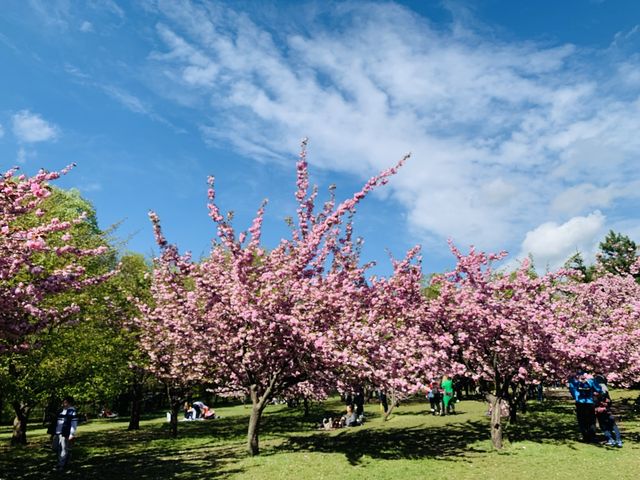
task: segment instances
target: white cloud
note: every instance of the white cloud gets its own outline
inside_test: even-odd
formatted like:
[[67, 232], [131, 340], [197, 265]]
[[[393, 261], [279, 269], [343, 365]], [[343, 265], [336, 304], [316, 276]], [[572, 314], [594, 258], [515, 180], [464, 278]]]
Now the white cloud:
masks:
[[22, 146], [20, 146], [17, 152], [16, 156], [16, 160], [18, 164], [24, 164], [30, 159], [36, 158], [37, 154], [36, 151], [30, 151], [25, 148]]
[[579, 251], [587, 261], [592, 260], [594, 255], [597, 244], [603, 235], [606, 217], [599, 211], [595, 211], [586, 217], [582, 216], [574, 217], [562, 224], [551, 222], [544, 223], [527, 233], [521, 247], [520, 258], [531, 254], [537, 267], [554, 269], [561, 266], [571, 255]]
[[59, 128], [53, 124], [46, 121], [39, 115], [26, 110], [23, 110], [13, 115], [13, 133], [20, 142], [32, 143], [55, 140], [59, 135]]
[[17, 153], [17, 159], [16, 157], [17, 163], [22, 164], [26, 163], [26, 152], [24, 148], [22, 147], [20, 147]]
[[101, 191], [102, 189], [102, 184], [101, 184], [97, 182], [89, 182], [78, 187], [80, 191], [85, 192], [92, 192]]
[[608, 207], [616, 195], [617, 188], [613, 185], [602, 188], [597, 187], [589, 183], [585, 183], [573, 186], [559, 193], [554, 199], [551, 205], [552, 209], [564, 214], [573, 214], [582, 212], [588, 209], [604, 207]]
[[[149, 54], [150, 70], [156, 72], [156, 91], [172, 90], [200, 95], [203, 114], [213, 120], [200, 128], [208, 141], [230, 143], [239, 151], [256, 159], [280, 161], [296, 153], [299, 137], [310, 136], [310, 161], [324, 168], [366, 176], [388, 166], [409, 150], [414, 156], [388, 187], [406, 210], [410, 228], [422, 240], [451, 237], [458, 243], [496, 250], [515, 247], [542, 222], [559, 227], [567, 215], [583, 215], [595, 208], [605, 209], [634, 198], [630, 184], [636, 180], [640, 146], [640, 84], [633, 85], [633, 65], [627, 57], [624, 66], [608, 59], [607, 52], [588, 52], [571, 45], [544, 45], [533, 42], [500, 41], [496, 35], [485, 35], [457, 20], [450, 28], [435, 28], [425, 19], [398, 5], [385, 3], [342, 3], [325, 8], [318, 6], [294, 12], [304, 20], [304, 32], [274, 17], [257, 19], [219, 5], [157, 1], [157, 11], [163, 17], [156, 30], [165, 47]], [[593, 54], [589, 61], [610, 62], [612, 76], [602, 79], [599, 68], [583, 60]], [[545, 263], [556, 258], [541, 248]], [[617, 85], [627, 85], [623, 96]]]
[[2, 124], [0, 124], [0, 138], [3, 138], [5, 133]]
[[93, 24], [91, 22], [87, 21], [83, 21], [80, 27], [80, 31], [84, 32], [85, 33], [93, 32], [94, 30]]
[[102, 90], [125, 107], [133, 112], [148, 115], [151, 113], [150, 109], [137, 97], [134, 95], [117, 87], [110, 85], [101, 85]]

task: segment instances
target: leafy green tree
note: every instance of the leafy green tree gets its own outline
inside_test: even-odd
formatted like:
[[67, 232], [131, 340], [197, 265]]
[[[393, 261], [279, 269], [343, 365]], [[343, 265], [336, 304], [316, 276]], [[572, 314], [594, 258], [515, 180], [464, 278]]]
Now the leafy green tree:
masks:
[[[598, 263], [607, 271], [616, 275], [632, 274], [632, 267], [637, 260], [638, 252], [638, 245], [626, 235], [610, 230], [606, 237], [599, 245], [600, 251], [597, 256]], [[636, 273], [635, 278], [640, 280], [640, 275]]]
[[[105, 352], [104, 359], [110, 355], [102, 348], [105, 338], [98, 335], [102, 330], [96, 325], [88, 325], [87, 320], [100, 302], [98, 293], [101, 285], [116, 265], [117, 257], [115, 249], [111, 248], [107, 236], [99, 229], [95, 209], [74, 190], [68, 191], [52, 188], [49, 195], [40, 203], [38, 211], [26, 213], [14, 222], [13, 228], [29, 229], [59, 221], [72, 223], [69, 229], [58, 232], [52, 232], [46, 241], [53, 250], [57, 246], [68, 248], [90, 249], [102, 247], [103, 254], [79, 257], [75, 262], [89, 277], [101, 279], [82, 289], [69, 289], [51, 294], [42, 299], [41, 305], [53, 312], [68, 309], [72, 306], [75, 313], [57, 321], [50, 321], [46, 327], [34, 331], [24, 338], [31, 348], [8, 351], [0, 360], [0, 386], [6, 401], [12, 405], [15, 415], [12, 443], [26, 444], [26, 428], [29, 415], [34, 406], [48, 398], [50, 404], [60, 390], [83, 377], [104, 388], [104, 383], [96, 373], [95, 355]], [[67, 264], [68, 259], [49, 248], [31, 255], [32, 270], [39, 273], [58, 271]], [[68, 362], [77, 362], [75, 366], [84, 377], [69, 374]], [[28, 284], [30, 272], [23, 272], [20, 280]], [[81, 351], [90, 355], [82, 361]]]
[[588, 283], [594, 280], [596, 272], [595, 266], [585, 264], [584, 260], [580, 252], [577, 252], [569, 258], [564, 264], [564, 268], [576, 271], [578, 274], [573, 276], [572, 278], [577, 281], [581, 282]]

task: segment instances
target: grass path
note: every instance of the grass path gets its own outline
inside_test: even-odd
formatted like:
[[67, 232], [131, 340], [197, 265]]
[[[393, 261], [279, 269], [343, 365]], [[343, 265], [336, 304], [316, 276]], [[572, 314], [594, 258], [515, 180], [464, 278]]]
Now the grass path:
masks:
[[[402, 405], [387, 422], [383, 422], [375, 405], [366, 405], [370, 420], [362, 427], [327, 432], [314, 430], [313, 425], [325, 416], [339, 414], [343, 406], [335, 399], [314, 407], [309, 420], [304, 418], [301, 411], [280, 406], [269, 406], [266, 412], [261, 437], [261, 456], [252, 458], [243, 453], [249, 410], [241, 406], [216, 409], [224, 418], [205, 422], [180, 422], [178, 440], [168, 439], [168, 427], [163, 417], [143, 420], [139, 432], [127, 432], [127, 419], [95, 420], [80, 426], [72, 467], [64, 476], [69, 479], [203, 479], [226, 478], [253, 479], [405, 479], [438, 478], [515, 480], [523, 479], [575, 479], [578, 471], [589, 477], [612, 476], [617, 480], [640, 479], [640, 417], [622, 406], [624, 399], [636, 398], [638, 392], [614, 392], [614, 401], [621, 406], [621, 426], [625, 443], [622, 449], [579, 443], [572, 403], [561, 400], [530, 404], [530, 411], [507, 429], [508, 440], [503, 451], [495, 452], [491, 447], [484, 403], [474, 401], [459, 402], [456, 416], [436, 417], [429, 415], [424, 401]], [[19, 480], [63, 477], [50, 470], [55, 462], [45, 430], [34, 428], [29, 431], [29, 445], [22, 448], [8, 447], [9, 427], [0, 427], [0, 480]]]

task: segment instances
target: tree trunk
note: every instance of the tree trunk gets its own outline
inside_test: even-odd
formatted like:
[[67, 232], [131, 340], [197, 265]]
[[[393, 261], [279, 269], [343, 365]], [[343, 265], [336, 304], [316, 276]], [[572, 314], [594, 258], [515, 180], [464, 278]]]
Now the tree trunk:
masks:
[[47, 405], [43, 412], [42, 425], [49, 427], [57, 416], [58, 408], [60, 403], [57, 397], [53, 393], [49, 398]]
[[310, 412], [310, 403], [307, 397], [305, 396], [303, 400], [304, 413], [304, 417], [307, 418], [309, 416]]
[[12, 404], [15, 412], [15, 416], [13, 424], [13, 431], [11, 441], [11, 445], [27, 445], [27, 439], [26, 434], [28, 417], [31, 409], [31, 407], [21, 402], [13, 402]]
[[250, 455], [254, 456], [259, 454], [259, 435], [260, 423], [261, 417], [263, 410], [258, 404], [253, 404], [249, 424], [247, 438], [247, 450]]
[[501, 419], [501, 407], [502, 397], [495, 395], [497, 396], [492, 396], [491, 411], [491, 437], [493, 445], [495, 449], [499, 450], [503, 448], [503, 427]]
[[171, 405], [171, 415], [170, 422], [171, 438], [177, 438], [178, 434], [178, 418], [180, 407], [180, 402], [173, 402]]
[[392, 390], [389, 397], [390, 401], [390, 403], [388, 403], [388, 408], [386, 412], [384, 412], [383, 419], [383, 421], [387, 421], [392, 412], [398, 403], [397, 398], [397, 396], [394, 390]]
[[143, 382], [138, 371], [134, 375], [133, 384], [131, 388], [131, 408], [130, 421], [128, 426], [128, 430], [140, 430], [140, 419], [142, 410], [143, 390]]
[[167, 393], [169, 401], [170, 409], [170, 434], [172, 438], [177, 438], [178, 434], [178, 417], [181, 405], [182, 405], [182, 400], [181, 396], [174, 391], [168, 386], [167, 387]]
[[258, 385], [254, 384], [250, 386], [250, 396], [252, 403], [252, 409], [250, 417], [247, 435], [247, 451], [251, 456], [255, 456], [259, 454], [259, 438], [260, 422], [262, 414], [268, 402], [271, 398], [274, 386], [276, 384], [277, 376], [271, 377], [271, 379], [269, 384], [261, 395], [258, 390]]

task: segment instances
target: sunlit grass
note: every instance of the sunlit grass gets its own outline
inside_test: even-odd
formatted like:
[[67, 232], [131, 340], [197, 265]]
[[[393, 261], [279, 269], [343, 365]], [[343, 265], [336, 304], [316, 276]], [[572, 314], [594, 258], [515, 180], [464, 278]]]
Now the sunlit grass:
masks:
[[[95, 420], [81, 425], [71, 468], [63, 477], [79, 479], [239, 478], [254, 479], [290, 478], [294, 479], [355, 478], [382, 479], [435, 478], [439, 476], [460, 479], [575, 479], [577, 464], [592, 476], [613, 476], [617, 479], [636, 479], [640, 470], [640, 426], [638, 416], [622, 400], [636, 397], [638, 392], [615, 392], [614, 398], [623, 415], [620, 423], [625, 441], [624, 449], [614, 449], [599, 445], [587, 445], [579, 442], [572, 404], [561, 400], [539, 404], [530, 401], [529, 413], [520, 416], [518, 424], [508, 426], [506, 447], [500, 452], [492, 451], [485, 404], [477, 401], [460, 401], [456, 416], [436, 417], [429, 415], [426, 402], [402, 404], [387, 422], [382, 422], [377, 405], [367, 405], [368, 422], [362, 427], [325, 432], [313, 428], [324, 416], [340, 414], [342, 406], [336, 398], [314, 407], [309, 418], [305, 418], [301, 410], [278, 405], [267, 407], [261, 437], [261, 456], [252, 458], [245, 455], [245, 437], [249, 411], [243, 405], [216, 409], [224, 418], [212, 421], [179, 423], [179, 439], [171, 439], [164, 416], [143, 420], [140, 432], [127, 432], [127, 419]], [[30, 428], [28, 447], [9, 448], [10, 428], [3, 426], [0, 430], [0, 479], [38, 479], [57, 474], [50, 472], [56, 460], [48, 447], [48, 436], [43, 428]]]

